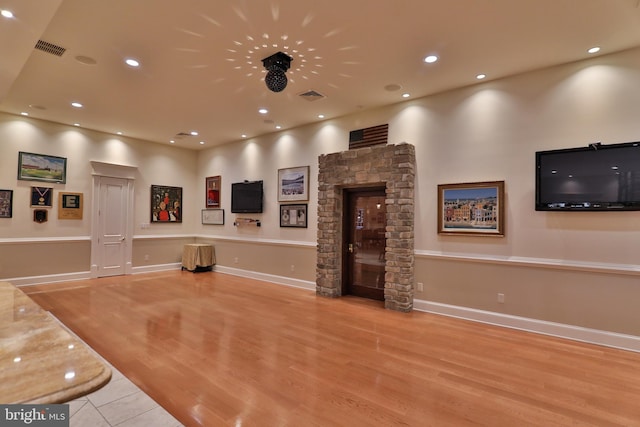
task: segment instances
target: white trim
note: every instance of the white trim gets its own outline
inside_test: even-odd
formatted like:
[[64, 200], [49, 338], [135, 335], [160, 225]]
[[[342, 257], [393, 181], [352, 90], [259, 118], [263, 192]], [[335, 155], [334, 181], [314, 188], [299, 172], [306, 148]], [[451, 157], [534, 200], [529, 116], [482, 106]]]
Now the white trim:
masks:
[[551, 322], [528, 318], [445, 304], [422, 300], [414, 299], [414, 310], [421, 311], [505, 327], [589, 343], [631, 351], [640, 352], [640, 337], [558, 323]]
[[228, 236], [218, 235], [196, 235], [195, 238], [201, 239], [219, 241], [228, 241], [254, 244], [277, 245], [299, 247], [317, 247], [317, 242], [292, 241], [290, 240], [266, 239], [256, 238], [248, 238]]
[[108, 163], [97, 161], [90, 161], [93, 170], [91, 175], [98, 176], [126, 179], [131, 180], [135, 180], [138, 167], [134, 166], [123, 165], [112, 163]]
[[182, 267], [181, 263], [171, 263], [167, 264], [161, 264], [145, 266], [132, 267], [132, 274], [138, 274], [155, 272], [172, 270], [181, 269]]
[[274, 275], [229, 267], [215, 265], [213, 267], [213, 271], [243, 277], [270, 282], [271, 283], [294, 287], [314, 291], [316, 290], [316, 283], [287, 277]]
[[33, 237], [21, 238], [0, 238], [0, 244], [11, 243], [19, 244], [38, 243], [49, 243], [72, 242], [76, 242], [91, 241], [91, 236], [71, 236], [69, 237], [41, 237], [37, 238]]
[[417, 250], [414, 252], [416, 257], [435, 259], [458, 260], [472, 262], [486, 263], [519, 266], [527, 266], [531, 267], [593, 272], [635, 275], [640, 275], [640, 265], [634, 264], [619, 264], [590, 262], [570, 260], [539, 258], [522, 257], [512, 256], [489, 256], [480, 254], [448, 253], [437, 251], [429, 251]]
[[1, 279], [2, 281], [9, 282], [18, 287], [23, 286], [54, 283], [59, 282], [71, 281], [88, 279], [91, 277], [90, 270], [85, 272], [57, 274], [52, 275], [36, 276], [15, 278]]
[[196, 237], [192, 234], [168, 234], [166, 235], [134, 235], [133, 238], [135, 240], [143, 240], [164, 239], [193, 239]]

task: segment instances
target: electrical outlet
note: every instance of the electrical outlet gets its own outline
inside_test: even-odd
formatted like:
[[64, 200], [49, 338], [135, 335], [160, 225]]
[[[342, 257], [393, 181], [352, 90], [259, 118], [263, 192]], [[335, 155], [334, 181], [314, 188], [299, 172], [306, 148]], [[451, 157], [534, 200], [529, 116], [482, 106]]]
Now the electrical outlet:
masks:
[[424, 291], [424, 287], [423, 283], [419, 282], [417, 284], [417, 289], [419, 292], [423, 292]]
[[497, 296], [497, 302], [500, 303], [504, 303], [505, 301], [505, 294], [503, 293], [498, 293]]
[[239, 261], [238, 257], [235, 257], [234, 259], [234, 263], [237, 264]]

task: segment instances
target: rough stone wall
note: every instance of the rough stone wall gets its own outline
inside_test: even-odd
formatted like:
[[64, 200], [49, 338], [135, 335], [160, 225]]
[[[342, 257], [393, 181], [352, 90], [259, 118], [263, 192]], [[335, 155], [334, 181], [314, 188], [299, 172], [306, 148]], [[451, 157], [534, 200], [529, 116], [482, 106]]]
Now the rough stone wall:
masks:
[[386, 211], [385, 286], [385, 307], [396, 311], [411, 311], [413, 307], [414, 287], [414, 192], [415, 170], [415, 146], [405, 143], [395, 145], [384, 145], [319, 156], [318, 199], [318, 218], [316, 290], [318, 295], [329, 297], [339, 297], [342, 293], [342, 246], [343, 188], [349, 188], [380, 186], [386, 186]]

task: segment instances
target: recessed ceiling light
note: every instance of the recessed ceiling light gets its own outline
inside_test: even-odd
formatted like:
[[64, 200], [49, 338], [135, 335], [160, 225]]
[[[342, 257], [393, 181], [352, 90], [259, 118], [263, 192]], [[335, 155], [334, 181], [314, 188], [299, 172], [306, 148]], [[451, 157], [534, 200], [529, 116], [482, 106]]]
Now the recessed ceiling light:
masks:
[[205, 143], [205, 141], [200, 141], [200, 143], [199, 141], [200, 145], [204, 145]]
[[403, 93], [402, 96], [403, 98], [407, 98], [411, 96], [410, 95], [409, 93]]
[[4, 9], [2, 9], [0, 13], [3, 17], [8, 18], [13, 18], [14, 16], [12, 12], [8, 10]]
[[172, 144], [173, 144], [176, 142], [173, 140], [168, 141]]
[[317, 116], [320, 120], [321, 119], [325, 118], [325, 115], [324, 114], [320, 114]]
[[74, 123], [74, 126], [78, 127], [81, 125], [78, 123]]
[[199, 135], [198, 134], [198, 132], [196, 131], [192, 131], [191, 130], [190, 135], [195, 136]]
[[481, 80], [485, 78], [486, 78], [486, 74], [478, 74], [477, 76], [476, 74], [476, 79]]
[[435, 55], [429, 55], [424, 58], [424, 62], [429, 63], [433, 63], [437, 61], [438, 59], [439, 58]]
[[592, 54], [596, 53], [600, 51], [600, 47], [594, 46], [596, 47], [591, 47], [593, 48], [588, 49], [588, 53]]
[[126, 64], [132, 67], [137, 67], [141, 64], [135, 59], [131, 58], [127, 58], [125, 61]]
[[29, 114], [28, 112], [21, 112], [21, 115], [26, 116], [30, 115]]
[[257, 111], [261, 114], [267, 114], [268, 112], [269, 111], [265, 108], [261, 108]]
[[242, 134], [241, 137], [241, 138], [245, 138], [248, 136], [246, 134]]
[[76, 108], [82, 108], [83, 106], [84, 105], [78, 102], [72, 102], [71, 105]]
[[124, 133], [120, 131], [119, 131], [115, 133], [117, 133], [117, 135], [121, 135]]
[[281, 129], [281, 125], [276, 125], [275, 128], [277, 129]]

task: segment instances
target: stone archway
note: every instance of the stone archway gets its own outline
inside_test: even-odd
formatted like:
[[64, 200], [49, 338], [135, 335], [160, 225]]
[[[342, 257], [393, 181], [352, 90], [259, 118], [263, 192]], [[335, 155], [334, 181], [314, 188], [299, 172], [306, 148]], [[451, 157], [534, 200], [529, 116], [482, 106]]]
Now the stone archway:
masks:
[[385, 308], [405, 312], [411, 311], [413, 307], [414, 287], [414, 192], [415, 170], [415, 146], [405, 143], [395, 145], [385, 145], [370, 147], [319, 156], [318, 201], [318, 229], [316, 294], [328, 297], [339, 297], [342, 293], [342, 261], [343, 249], [342, 245], [343, 189], [377, 185], [384, 185], [386, 189], [386, 205], [387, 209], [385, 233], [386, 238], [385, 259]]

